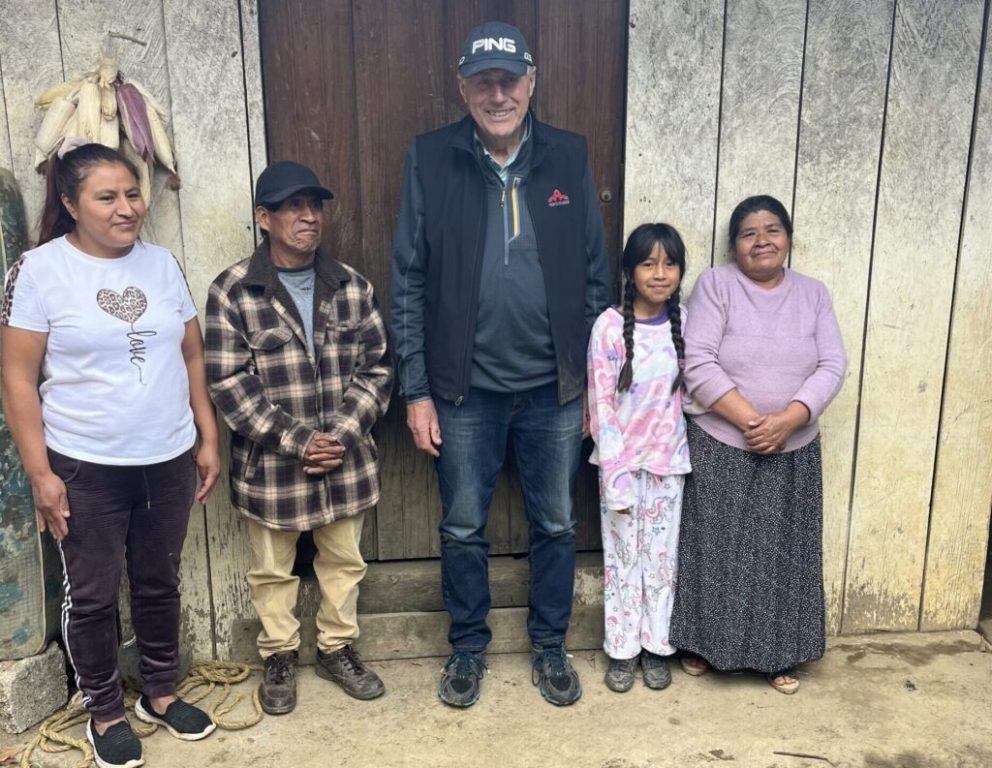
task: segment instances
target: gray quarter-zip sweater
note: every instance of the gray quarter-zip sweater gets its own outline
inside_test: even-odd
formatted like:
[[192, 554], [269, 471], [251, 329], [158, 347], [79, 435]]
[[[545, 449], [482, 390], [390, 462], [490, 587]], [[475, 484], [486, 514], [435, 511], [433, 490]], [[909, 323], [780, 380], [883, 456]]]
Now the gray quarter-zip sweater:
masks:
[[479, 301], [472, 361], [471, 386], [499, 392], [517, 392], [553, 382], [557, 377], [556, 355], [552, 339], [544, 274], [539, 260], [535, 233], [525, 197], [533, 142], [529, 124], [523, 141], [501, 176], [499, 167], [485, 151], [480, 141], [476, 138], [475, 146], [486, 180], [487, 223], [481, 270]]

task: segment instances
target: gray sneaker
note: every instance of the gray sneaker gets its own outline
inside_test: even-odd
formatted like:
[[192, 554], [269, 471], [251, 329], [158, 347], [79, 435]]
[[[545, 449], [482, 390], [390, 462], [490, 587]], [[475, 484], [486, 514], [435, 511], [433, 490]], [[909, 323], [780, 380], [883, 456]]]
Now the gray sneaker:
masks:
[[259, 688], [259, 700], [263, 711], [270, 715], [279, 715], [289, 713], [295, 708], [297, 700], [296, 683], [296, 671], [297, 655], [296, 651], [272, 654], [265, 659], [263, 678]]
[[532, 651], [532, 683], [538, 687], [541, 694], [548, 702], [558, 706], [565, 706], [573, 704], [581, 697], [582, 689], [577, 673], [569, 662], [564, 644], [548, 647], [533, 646]]
[[454, 651], [444, 666], [438, 691], [438, 695], [442, 702], [454, 707], [465, 708], [471, 706], [477, 702], [480, 696], [481, 682], [487, 668], [484, 653], [476, 653], [465, 651]]
[[351, 644], [329, 654], [318, 650], [316, 672], [318, 676], [335, 682], [348, 694], [357, 699], [365, 700], [377, 698], [385, 692], [384, 684], [377, 674], [367, 667]]
[[615, 692], [621, 693], [629, 691], [632, 687], [635, 679], [635, 673], [640, 659], [636, 656], [630, 659], [618, 659], [610, 658], [609, 667], [604, 678], [606, 686], [611, 690]]
[[670, 685], [672, 678], [666, 657], [643, 650], [641, 656], [641, 664], [644, 682], [647, 687], [653, 689], [658, 690], [666, 688]]

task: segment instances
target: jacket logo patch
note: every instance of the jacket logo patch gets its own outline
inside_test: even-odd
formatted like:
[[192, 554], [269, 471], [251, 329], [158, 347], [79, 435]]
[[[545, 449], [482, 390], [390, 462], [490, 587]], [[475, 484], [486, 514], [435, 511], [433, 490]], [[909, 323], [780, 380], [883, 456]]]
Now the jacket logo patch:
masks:
[[548, 199], [548, 203], [549, 207], [556, 207], [570, 204], [570, 200], [569, 197], [556, 188]]

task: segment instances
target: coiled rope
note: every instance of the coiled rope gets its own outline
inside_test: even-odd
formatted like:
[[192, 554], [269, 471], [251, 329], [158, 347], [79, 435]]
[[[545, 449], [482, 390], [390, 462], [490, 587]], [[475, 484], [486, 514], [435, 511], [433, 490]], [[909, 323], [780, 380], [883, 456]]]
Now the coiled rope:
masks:
[[[238, 730], [249, 728], [262, 720], [263, 714], [258, 697], [258, 688], [254, 687], [251, 697], [254, 713], [243, 719], [225, 718], [247, 697], [247, 693], [237, 693], [231, 698], [231, 686], [247, 679], [259, 666], [232, 662], [213, 661], [195, 664], [186, 678], [177, 686], [176, 695], [191, 704], [196, 704], [211, 695], [218, 686], [222, 686], [221, 694], [209, 708], [203, 707], [219, 729]], [[26, 747], [20, 758], [19, 768], [38, 768], [29, 761], [36, 748], [46, 753], [58, 753], [77, 749], [84, 756], [74, 768], [89, 768], [93, 763], [92, 748], [87, 740], [71, 737], [65, 731], [88, 720], [89, 715], [77, 695], [63, 708], [45, 720], [39, 728], [38, 734]], [[131, 724], [134, 733], [142, 738], [152, 734], [159, 726], [135, 720]], [[140, 693], [129, 689], [125, 693], [125, 707], [131, 711]]]

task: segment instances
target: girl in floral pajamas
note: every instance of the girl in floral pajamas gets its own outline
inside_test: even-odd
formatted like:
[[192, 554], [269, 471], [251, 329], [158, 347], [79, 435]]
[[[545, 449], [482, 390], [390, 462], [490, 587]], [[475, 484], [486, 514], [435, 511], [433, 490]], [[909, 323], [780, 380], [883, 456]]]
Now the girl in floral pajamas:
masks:
[[671, 680], [666, 657], [676, 652], [668, 638], [677, 567], [677, 551], [684, 475], [691, 471], [681, 393], [684, 347], [682, 334], [685, 312], [680, 306], [680, 283], [685, 270], [685, 247], [677, 231], [665, 223], [641, 224], [629, 237], [623, 252], [624, 293], [622, 306], [607, 309], [593, 325], [588, 356], [589, 407], [592, 434], [596, 447], [589, 461], [599, 466], [604, 563], [605, 651], [611, 661], [604, 681], [610, 689], [622, 693], [632, 687], [639, 664], [647, 687], [658, 689], [666, 688]]

